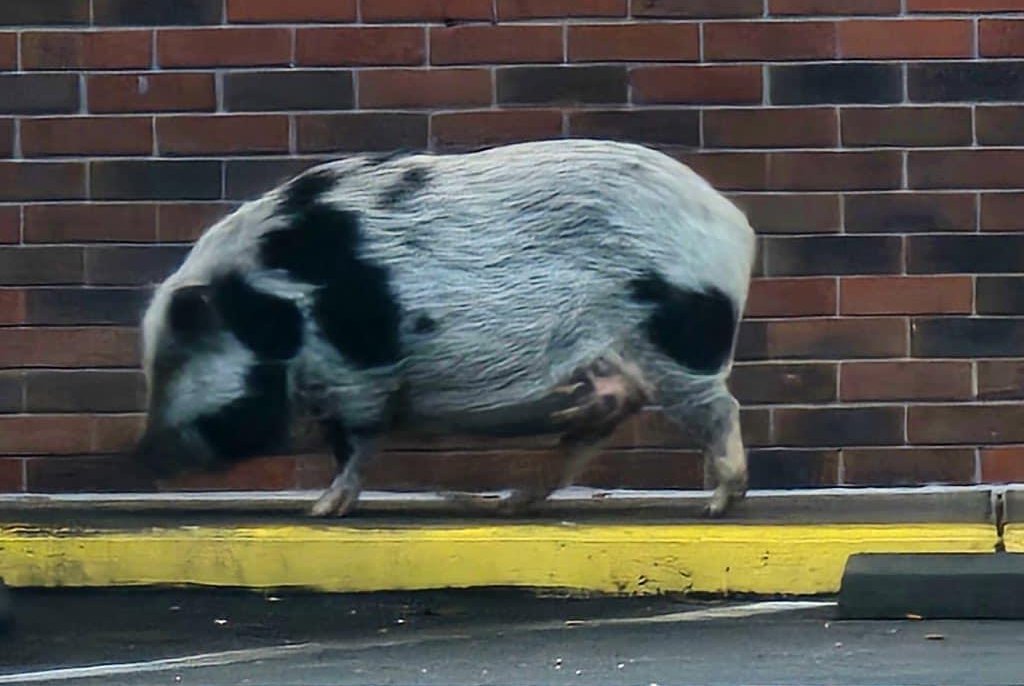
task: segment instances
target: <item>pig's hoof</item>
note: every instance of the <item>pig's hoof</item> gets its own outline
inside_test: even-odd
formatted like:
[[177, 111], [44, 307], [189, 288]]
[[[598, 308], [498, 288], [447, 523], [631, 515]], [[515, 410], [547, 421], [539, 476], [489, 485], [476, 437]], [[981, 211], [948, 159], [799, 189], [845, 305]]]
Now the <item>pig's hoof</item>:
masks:
[[310, 514], [315, 517], [343, 516], [349, 513], [357, 502], [359, 493], [357, 489], [348, 488], [336, 489], [332, 488], [325, 492], [310, 509]]
[[710, 501], [705, 507], [703, 511], [704, 516], [710, 518], [720, 518], [726, 514], [734, 505], [745, 497], [744, 491], [731, 491], [719, 486], [713, 493]]

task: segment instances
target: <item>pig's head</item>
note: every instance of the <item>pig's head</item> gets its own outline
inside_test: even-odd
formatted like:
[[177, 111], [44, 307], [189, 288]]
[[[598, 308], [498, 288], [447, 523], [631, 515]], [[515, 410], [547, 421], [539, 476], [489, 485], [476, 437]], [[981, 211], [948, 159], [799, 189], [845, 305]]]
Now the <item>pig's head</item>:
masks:
[[288, 362], [297, 354], [302, 342], [302, 316], [292, 301], [255, 289], [239, 272], [231, 272], [207, 284], [160, 287], [143, 321], [144, 364], [148, 383], [147, 427], [136, 449], [136, 457], [155, 478], [166, 478], [182, 472], [214, 471], [250, 457], [267, 454], [283, 447], [291, 425]]

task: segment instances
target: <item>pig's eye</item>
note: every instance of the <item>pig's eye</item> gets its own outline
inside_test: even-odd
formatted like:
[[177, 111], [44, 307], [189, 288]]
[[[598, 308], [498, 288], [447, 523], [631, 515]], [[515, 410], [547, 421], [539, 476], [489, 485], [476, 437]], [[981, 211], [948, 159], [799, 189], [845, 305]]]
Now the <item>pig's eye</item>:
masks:
[[204, 286], [190, 286], [180, 288], [174, 292], [169, 308], [169, 321], [174, 334], [184, 341], [192, 341], [213, 330], [216, 326], [216, 315], [209, 298], [208, 289]]

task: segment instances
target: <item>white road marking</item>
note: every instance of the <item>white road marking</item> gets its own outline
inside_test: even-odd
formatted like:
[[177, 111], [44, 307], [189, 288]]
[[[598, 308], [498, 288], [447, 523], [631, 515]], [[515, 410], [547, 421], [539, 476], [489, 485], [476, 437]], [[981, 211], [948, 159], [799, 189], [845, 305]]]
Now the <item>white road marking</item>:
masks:
[[[0, 675], [0, 684], [18, 684], [69, 680], [220, 666], [333, 651], [351, 652], [381, 648], [403, 646], [429, 642], [471, 638], [463, 633], [425, 633], [418, 636], [401, 639], [319, 643], [315, 642], [208, 653], [146, 661], [61, 668]], [[505, 634], [537, 631], [574, 630], [620, 625], [636, 625], [678, 623], [740, 618], [835, 606], [833, 601], [764, 601], [731, 606], [726, 606], [649, 616], [585, 620], [549, 621], [508, 626], [502, 625], [479, 627], [482, 633], [501, 632]]]

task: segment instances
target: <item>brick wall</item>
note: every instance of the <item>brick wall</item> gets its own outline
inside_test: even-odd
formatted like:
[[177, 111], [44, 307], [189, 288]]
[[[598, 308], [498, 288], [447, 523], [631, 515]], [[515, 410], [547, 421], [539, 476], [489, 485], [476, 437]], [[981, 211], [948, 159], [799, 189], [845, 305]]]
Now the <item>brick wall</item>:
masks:
[[[1024, 67], [1024, 0], [194, 0], [192, 0], [10, 0], [0, 4], [0, 337], [0, 491], [130, 488], [139, 484], [118, 456], [139, 432], [142, 395], [136, 325], [147, 287], [170, 271], [205, 225], [277, 181], [329, 155], [403, 147], [443, 151], [565, 135], [614, 137], [653, 144], [692, 165], [746, 208], [762, 238], [761, 262], [742, 336], [733, 386], [742, 400], [755, 486], [785, 487], [1024, 480], [1024, 357], [1024, 192]], [[537, 441], [473, 444], [454, 437], [428, 446], [397, 440], [372, 472], [372, 486], [501, 485], [550, 469], [550, 456]], [[700, 464], [679, 436], [651, 415], [625, 428], [585, 480], [597, 484], [699, 486]], [[323, 457], [292, 456], [257, 461], [223, 477], [183, 481], [182, 487], [282, 487], [319, 485], [329, 474]]]

